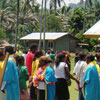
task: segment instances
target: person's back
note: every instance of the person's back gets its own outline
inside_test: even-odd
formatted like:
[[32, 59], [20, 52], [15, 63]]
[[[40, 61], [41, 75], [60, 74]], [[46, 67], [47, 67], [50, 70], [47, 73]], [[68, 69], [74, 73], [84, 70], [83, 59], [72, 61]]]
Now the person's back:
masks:
[[55, 76], [57, 78], [64, 78], [65, 80], [65, 67], [69, 67], [68, 66], [65, 62], [60, 62], [59, 66], [58, 67], [55, 65], [54, 64]]
[[32, 62], [32, 75], [33, 77], [36, 73], [38, 69], [39, 59], [38, 57], [36, 60]]
[[5, 90], [6, 88], [7, 91], [7, 100], [20, 100], [20, 95], [19, 82], [18, 72], [16, 64], [12, 61], [9, 60], [7, 64], [7, 66], [5, 72], [4, 79], [2, 80], [6, 82]]
[[96, 66], [97, 66], [97, 65], [94, 60], [95, 60], [95, 57], [92, 55], [88, 55], [86, 59], [86, 61], [88, 65], [85, 71], [84, 80], [84, 82], [85, 86], [84, 84], [85, 90], [85, 100], [99, 100], [100, 98], [100, 83], [98, 70]]
[[[10, 56], [8, 61], [7, 64], [4, 76], [3, 81], [6, 83], [5, 88], [7, 92], [7, 99], [5, 100], [20, 100], [20, 96], [19, 81], [18, 71], [15, 61], [14, 63], [15, 60], [13, 56], [11, 56]], [[13, 48], [10, 46], [8, 46], [5, 48], [5, 52], [8, 52], [12, 55], [14, 54]]]
[[83, 87], [84, 83], [83, 81], [84, 75], [84, 71], [87, 65], [88, 64], [84, 61], [79, 60], [76, 64], [74, 68], [74, 71], [73, 72], [80, 81], [80, 87]]
[[33, 53], [28, 53], [26, 57], [26, 64], [29, 74], [29, 76], [31, 76], [32, 64], [32, 62], [34, 55]]
[[34, 55], [37, 51], [38, 48], [36, 44], [33, 44], [32, 46], [31, 44], [30, 51], [27, 55], [26, 58], [26, 66], [28, 70], [29, 74], [30, 77], [31, 75], [32, 67], [32, 63], [34, 56]]
[[100, 95], [99, 97], [100, 93], [100, 87], [99, 76], [97, 70], [98, 69], [94, 66], [89, 66], [86, 71], [84, 78], [84, 82], [86, 82], [85, 87], [85, 100], [99, 100], [100, 98], [99, 99]]

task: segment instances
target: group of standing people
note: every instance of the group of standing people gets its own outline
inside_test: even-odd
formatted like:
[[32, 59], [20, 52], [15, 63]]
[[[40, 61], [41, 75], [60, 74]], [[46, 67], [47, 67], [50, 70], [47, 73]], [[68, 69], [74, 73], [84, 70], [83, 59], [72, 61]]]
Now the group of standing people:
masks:
[[78, 59], [76, 62], [73, 73], [74, 73], [79, 81], [79, 85], [77, 86], [76, 84], [76, 87], [79, 87], [77, 88], [79, 91], [79, 100], [99, 100], [100, 98], [100, 65], [99, 67], [100, 59], [100, 53], [97, 53], [94, 55], [87, 54], [87, 55], [84, 53], [79, 53], [76, 58]]
[[[79, 100], [99, 100], [100, 88], [99, 76], [100, 72], [100, 67], [99, 69], [100, 61], [100, 54], [98, 53], [97, 53], [94, 55], [87, 55], [84, 53], [80, 53], [78, 54], [76, 63], [74, 69], [73, 74], [74, 72], [75, 78], [74, 76], [70, 74], [71, 66], [71, 57], [68, 51], [63, 51], [60, 53], [56, 52], [55, 54], [52, 49], [48, 49], [47, 53], [38, 50], [38, 46], [36, 44], [32, 44], [28, 52], [24, 51], [23, 54], [18, 48], [16, 52], [14, 52], [14, 50], [11, 46], [7, 46], [5, 49], [5, 52], [9, 52], [10, 55], [8, 61], [3, 80], [3, 83], [5, 83], [4, 89], [6, 89], [7, 93], [7, 100], [68, 100], [70, 99], [70, 95], [66, 79], [67, 75], [71, 79], [75, 81], [78, 87], [79, 93]], [[4, 54], [1, 50], [0, 53], [0, 72], [2, 72], [2, 68], [4, 59]], [[84, 90], [85, 92], [82, 91]]]

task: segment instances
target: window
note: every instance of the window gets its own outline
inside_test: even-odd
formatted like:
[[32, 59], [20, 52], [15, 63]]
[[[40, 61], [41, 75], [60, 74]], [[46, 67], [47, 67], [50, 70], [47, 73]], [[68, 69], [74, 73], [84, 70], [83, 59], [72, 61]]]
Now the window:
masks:
[[48, 48], [53, 48], [54, 44], [53, 41], [48, 41]]

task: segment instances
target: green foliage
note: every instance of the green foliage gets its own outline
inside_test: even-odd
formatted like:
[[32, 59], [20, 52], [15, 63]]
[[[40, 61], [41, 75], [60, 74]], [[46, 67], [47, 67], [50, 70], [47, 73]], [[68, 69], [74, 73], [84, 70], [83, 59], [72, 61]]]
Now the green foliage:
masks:
[[6, 38], [6, 35], [4, 29], [0, 28], [0, 38]]
[[[93, 46], [98, 43], [98, 40], [96, 39], [86, 39], [83, 37], [83, 33], [86, 31], [100, 19], [100, 3], [98, 2], [93, 3], [92, 0], [87, 0], [90, 2], [87, 2], [86, 8], [78, 7], [71, 9], [70, 7], [66, 7], [66, 5], [65, 4], [62, 8], [56, 9], [58, 4], [60, 6], [62, 1], [64, 0], [50, 0], [52, 5], [50, 10], [47, 10], [46, 23], [46, 31], [49, 32], [66, 32], [66, 31], [70, 33], [74, 36], [78, 38], [83, 42], [89, 43], [90, 49], [91, 51], [93, 47]], [[23, 36], [30, 33], [35, 32], [39, 32], [40, 30], [40, 9], [41, 11], [40, 6], [36, 1], [37, 0], [20, 0], [20, 7], [19, 16], [18, 39]], [[14, 42], [14, 39], [16, 31], [16, 0], [0, 0], [0, 21], [1, 25], [0, 32], [0, 37], [5, 38], [9, 38], [10, 43], [11, 42]], [[42, 24], [43, 30], [44, 28], [44, 21]], [[17, 42], [20, 43], [20, 41]]]
[[47, 17], [47, 24], [46, 22], [47, 26], [46, 24], [47, 30], [45, 31], [52, 32], [61, 32], [62, 30], [62, 24], [61, 19], [57, 16], [56, 16], [53, 14], [49, 15]]
[[84, 18], [83, 15], [82, 8], [77, 8], [79, 7], [75, 8], [73, 14], [69, 16], [68, 22], [70, 26], [69, 31], [69, 33], [70, 31], [72, 35], [73, 33], [74, 37], [77, 33], [81, 32], [79, 31], [83, 29], [83, 22]]

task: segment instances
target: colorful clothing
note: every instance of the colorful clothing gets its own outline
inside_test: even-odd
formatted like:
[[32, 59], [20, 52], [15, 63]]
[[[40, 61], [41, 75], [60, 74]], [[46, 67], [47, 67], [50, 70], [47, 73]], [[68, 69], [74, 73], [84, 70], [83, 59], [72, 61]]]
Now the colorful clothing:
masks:
[[29, 75], [30, 76], [31, 76], [32, 64], [33, 59], [34, 55], [33, 53], [29, 53], [28, 55], [27, 53], [26, 60], [26, 65], [28, 69]]
[[1, 75], [3, 67], [3, 61], [0, 61], [0, 78], [1, 76]]
[[100, 68], [96, 61], [91, 61], [93, 62], [90, 62], [84, 71], [85, 72], [89, 66], [96, 66], [98, 73], [100, 72]]
[[[47, 95], [47, 98], [44, 99], [50, 100], [54, 100], [55, 98], [55, 84], [56, 80], [53, 69], [51, 67], [47, 67], [45, 73], [45, 80], [47, 85], [47, 89], [46, 87], [45, 92], [47, 92], [45, 95]], [[46, 91], [46, 90], [47, 90], [48, 91]]]
[[28, 71], [26, 67], [27, 66], [19, 66], [19, 79], [22, 90], [27, 90], [26, 77], [27, 76], [29, 75]]
[[99, 77], [98, 72], [96, 66], [89, 64], [89, 66], [88, 66], [86, 71], [85, 74], [84, 79], [84, 83], [86, 83], [85, 86], [85, 100], [99, 100], [100, 98], [100, 88]]
[[21, 93], [20, 98], [20, 100], [31, 100], [27, 90], [23, 90], [24, 93]]
[[43, 81], [45, 76], [45, 69], [46, 69], [48, 65], [45, 66], [41, 67], [40, 67], [36, 73], [34, 77], [33, 75], [33, 84], [34, 86], [38, 86], [39, 84], [38, 85], [39, 81], [39, 80]]
[[14, 62], [10, 60], [8, 60], [7, 66], [5, 72], [3, 81], [6, 81], [6, 85], [5, 88], [7, 92], [7, 99], [5, 100], [20, 100], [20, 94], [19, 83], [19, 79], [17, 67], [15, 63], [16, 62]]
[[20, 93], [20, 100], [30, 100], [30, 98], [27, 90], [26, 77], [27, 76], [29, 75], [28, 71], [26, 67], [27, 66], [19, 66], [19, 79], [21, 87], [21, 89], [22, 89], [24, 93]]
[[36, 60], [32, 62], [32, 70], [31, 74], [33, 77], [36, 73], [38, 69], [39, 61], [38, 57]]
[[22, 52], [19, 50], [20, 51], [16, 51], [16, 55], [21, 56], [22, 56]]
[[52, 63], [54, 63], [56, 57], [55, 54], [50, 54], [50, 58], [52, 59]]
[[45, 80], [46, 82], [45, 93], [46, 97], [45, 100], [54, 100], [55, 96], [55, 82], [56, 80], [53, 69], [47, 65], [46, 66], [40, 67], [37, 72], [36, 74], [37, 75], [33, 77], [33, 82], [34, 86], [38, 86], [39, 85], [39, 81], [37, 80], [41, 80], [41, 81]]

